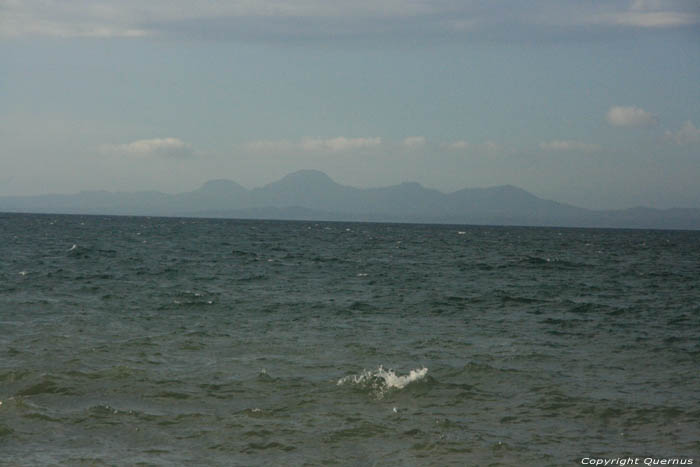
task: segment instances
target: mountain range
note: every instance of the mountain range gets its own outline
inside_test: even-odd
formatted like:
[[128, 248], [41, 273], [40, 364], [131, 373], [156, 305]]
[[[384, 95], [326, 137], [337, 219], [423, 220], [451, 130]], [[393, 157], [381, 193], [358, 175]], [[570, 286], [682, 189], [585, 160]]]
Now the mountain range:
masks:
[[503, 225], [625, 228], [700, 229], [700, 209], [655, 209], [642, 207], [619, 210], [591, 210], [540, 198], [522, 189], [509, 185], [481, 188], [467, 188], [447, 194], [412, 182], [387, 187], [362, 189], [338, 184], [321, 171], [303, 169], [267, 185], [249, 190], [231, 180], [211, 180], [195, 191], [176, 194], [167, 194], [154, 191], [128, 192], [84, 191], [76, 194], [0, 197], [0, 212], [203, 217], [352, 221], [369, 221]]

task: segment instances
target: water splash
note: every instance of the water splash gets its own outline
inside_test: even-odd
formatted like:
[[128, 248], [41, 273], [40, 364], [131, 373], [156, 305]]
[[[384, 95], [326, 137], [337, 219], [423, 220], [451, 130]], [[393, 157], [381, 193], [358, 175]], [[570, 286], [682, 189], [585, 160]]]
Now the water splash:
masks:
[[389, 389], [402, 389], [411, 383], [424, 379], [428, 372], [428, 368], [424, 367], [411, 370], [408, 375], [401, 376], [396, 374], [393, 369], [385, 369], [380, 365], [376, 370], [372, 371], [368, 370], [363, 370], [359, 375], [349, 375], [339, 379], [337, 382], [338, 387], [349, 383], [361, 387], [370, 389], [380, 400], [384, 395]]

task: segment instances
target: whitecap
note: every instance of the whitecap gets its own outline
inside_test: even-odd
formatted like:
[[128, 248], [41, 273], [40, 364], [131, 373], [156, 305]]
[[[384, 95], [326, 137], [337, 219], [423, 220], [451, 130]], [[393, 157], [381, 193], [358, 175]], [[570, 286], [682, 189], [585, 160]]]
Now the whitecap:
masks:
[[336, 384], [339, 386], [350, 383], [358, 386], [371, 388], [377, 397], [381, 399], [386, 391], [390, 389], [402, 389], [414, 382], [424, 379], [428, 372], [428, 368], [424, 367], [411, 370], [408, 375], [398, 376], [393, 369], [385, 369], [380, 365], [375, 371], [363, 370], [359, 375], [349, 375], [339, 379]]
[[77, 249], [77, 244], [73, 244], [71, 248], [67, 251], [72, 251], [76, 249]]

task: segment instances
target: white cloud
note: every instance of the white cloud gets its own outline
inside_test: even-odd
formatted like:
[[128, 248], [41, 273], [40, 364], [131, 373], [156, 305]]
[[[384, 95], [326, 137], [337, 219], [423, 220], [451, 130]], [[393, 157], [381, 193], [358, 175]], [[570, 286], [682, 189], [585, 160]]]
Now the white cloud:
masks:
[[614, 126], [632, 127], [647, 126], [654, 124], [656, 121], [654, 115], [647, 111], [637, 107], [631, 106], [612, 106], [606, 114], [606, 119], [608, 123]]
[[124, 144], [107, 144], [100, 146], [100, 152], [107, 155], [112, 155], [141, 158], [157, 157], [174, 158], [186, 158], [194, 156], [194, 152], [190, 144], [184, 142], [177, 138], [167, 137], [169, 138], [159, 138], [140, 140]]
[[[418, 38], [443, 37], [501, 37], [508, 41], [535, 37], [544, 32], [544, 38], [554, 32], [565, 35], [567, 30], [577, 33], [582, 25], [634, 29], [683, 27], [700, 23], [696, 0], [681, 0], [617, 2], [582, 2], [578, 0], [544, 0], [536, 2], [523, 2], [519, 0], [504, 0], [497, 2], [446, 0], [354, 0], [350, 2], [338, 0], [237, 0], [233, 1], [187, 0], [63, 0], [22, 1], [18, 0], [0, 0], [0, 37], [36, 35], [67, 37], [132, 37], [164, 33], [184, 37], [250, 39], [324, 38], [355, 37], [359, 38], [396, 36]], [[600, 31], [590, 30], [592, 37]]]
[[373, 147], [381, 145], [381, 138], [377, 137], [363, 138], [357, 138], [335, 137], [337, 138], [325, 139], [306, 139], [302, 140], [301, 145], [302, 149], [309, 151], [329, 151], [333, 152]]
[[697, 15], [687, 13], [658, 11], [660, 12], [629, 12], [613, 16], [610, 20], [616, 24], [624, 26], [632, 26], [646, 28], [659, 28], [685, 26], [695, 24], [699, 21]]
[[470, 147], [470, 145], [467, 141], [462, 140], [456, 141], [450, 143], [446, 143], [442, 146], [449, 150], [456, 150], [454, 151], [464, 150]]
[[70, 37], [138, 37], [148, 35], [148, 30], [138, 27], [133, 6], [116, 4], [110, 5], [106, 2], [99, 3], [82, 0], [63, 1], [47, 0], [40, 2], [24, 2], [16, 0], [0, 1], [0, 37], [37, 36]]
[[402, 143], [405, 147], [411, 148], [415, 148], [426, 145], [426, 138], [422, 136], [411, 136], [405, 138]]
[[627, 8], [608, 11], [602, 8], [590, 15], [588, 23], [640, 28], [668, 28], [689, 26], [700, 22], [697, 6], [693, 7], [691, 2], [680, 0], [633, 0]]
[[549, 151], [569, 151], [592, 152], [596, 151], [600, 149], [599, 145], [570, 140], [553, 140], [546, 142], [542, 142], [538, 145], [542, 150]]
[[[242, 27], [247, 30], [246, 23], [254, 23], [251, 27], [259, 27], [259, 21], [271, 20], [267, 27], [274, 29], [275, 25], [280, 26], [280, 20], [289, 19], [289, 23], [282, 24], [280, 29], [289, 31], [290, 26], [306, 20], [317, 20], [313, 25], [321, 27], [327, 20], [341, 19], [340, 25], [354, 18], [358, 20], [353, 27], [359, 27], [361, 19], [408, 18], [442, 10], [430, 1], [408, 2], [401, 0], [355, 0], [351, 2], [320, 0], [240, 0], [221, 2], [206, 0], [150, 0], [146, 2], [139, 0], [46, 0], [36, 1], [0, 0], [0, 37], [12, 37], [32, 35], [66, 37], [130, 37], [154, 34], [164, 31], [200, 35], [211, 27], [227, 29], [227, 34], [236, 35], [235, 29]], [[331, 34], [341, 32], [337, 30], [324, 32]]]
[[244, 145], [246, 149], [253, 152], [268, 153], [279, 153], [295, 151], [312, 152], [338, 152], [376, 147], [382, 145], [382, 139], [379, 137], [357, 138], [338, 137], [329, 139], [317, 138], [304, 138], [297, 142], [288, 140], [261, 140], [249, 142]]
[[690, 121], [686, 121], [677, 132], [673, 132], [669, 130], [665, 132], [665, 136], [679, 145], [686, 145], [696, 143], [700, 143], [700, 129], [695, 127], [695, 125]]
[[501, 152], [504, 148], [501, 144], [491, 141], [487, 141], [481, 145], [482, 148], [487, 151], [492, 153]]
[[285, 152], [293, 149], [298, 145], [288, 140], [257, 140], [249, 142], [244, 145], [246, 149], [253, 152], [270, 153]]
[[480, 155], [494, 156], [505, 155], [510, 149], [500, 143], [489, 140], [481, 143], [472, 143], [465, 140], [459, 140], [451, 142], [439, 144], [443, 150], [459, 152], [467, 152], [473, 155], [482, 154]]

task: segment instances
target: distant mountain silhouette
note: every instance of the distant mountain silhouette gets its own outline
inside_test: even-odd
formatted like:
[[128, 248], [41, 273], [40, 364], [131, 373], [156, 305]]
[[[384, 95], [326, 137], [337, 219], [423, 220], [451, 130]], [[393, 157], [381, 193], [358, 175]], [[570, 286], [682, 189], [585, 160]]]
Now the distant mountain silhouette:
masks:
[[129, 193], [98, 191], [82, 192], [71, 195], [49, 195], [14, 197], [0, 197], [0, 211], [9, 212], [216, 217], [276, 219], [335, 220], [506, 225], [592, 227], [683, 229], [700, 229], [700, 209], [673, 209], [661, 210], [642, 207], [622, 210], [590, 210], [540, 198], [522, 189], [509, 185], [486, 188], [467, 188], [448, 194], [426, 188], [414, 181], [388, 187], [361, 189], [338, 184], [324, 173], [316, 170], [300, 170], [262, 187], [249, 190], [230, 180], [211, 180], [195, 191], [172, 195], [151, 191]]
[[168, 200], [168, 205], [167, 210], [169, 214], [176, 214], [179, 212], [198, 211], [204, 208], [218, 210], [241, 208], [248, 206], [248, 200], [249, 194], [247, 189], [240, 185], [230, 180], [219, 179], [206, 182], [203, 186], [196, 190], [188, 193], [176, 194], [173, 198]]

